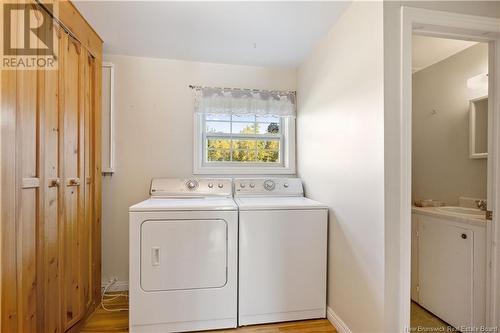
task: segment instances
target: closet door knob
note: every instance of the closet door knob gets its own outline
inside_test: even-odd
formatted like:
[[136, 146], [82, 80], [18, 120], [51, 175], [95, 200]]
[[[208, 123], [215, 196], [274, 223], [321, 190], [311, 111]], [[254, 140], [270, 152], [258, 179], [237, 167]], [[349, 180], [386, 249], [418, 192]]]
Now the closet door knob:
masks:
[[462, 233], [461, 236], [462, 239], [467, 239], [467, 235], [464, 233]]
[[56, 178], [52, 179], [50, 179], [48, 183], [48, 187], [58, 187], [60, 184], [60, 179]]
[[69, 178], [67, 182], [67, 186], [79, 186], [80, 184], [80, 180], [77, 178]]

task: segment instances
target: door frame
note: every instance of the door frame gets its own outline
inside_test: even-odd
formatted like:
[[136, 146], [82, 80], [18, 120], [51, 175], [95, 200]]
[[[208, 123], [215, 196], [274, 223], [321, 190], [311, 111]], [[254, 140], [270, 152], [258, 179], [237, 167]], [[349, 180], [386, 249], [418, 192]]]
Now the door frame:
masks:
[[[401, 84], [400, 88], [401, 100], [400, 162], [401, 174], [400, 183], [401, 199], [399, 208], [400, 224], [400, 310], [399, 317], [401, 331], [408, 332], [410, 327], [411, 253], [411, 218], [412, 162], [411, 158], [412, 146], [412, 35], [416, 33], [430, 36], [457, 39], [470, 40], [489, 43], [489, 70], [488, 147], [488, 209], [500, 213], [500, 90], [493, 87], [500, 87], [500, 19], [424, 9], [407, 7], [401, 7], [401, 47], [400, 51], [401, 63]], [[495, 213], [490, 224], [491, 246], [487, 247], [490, 254], [491, 269], [487, 274], [487, 284], [486, 289], [487, 295], [492, 295], [487, 299], [486, 310], [486, 326], [500, 326], [500, 252], [498, 248], [500, 241], [500, 229], [498, 217]]]

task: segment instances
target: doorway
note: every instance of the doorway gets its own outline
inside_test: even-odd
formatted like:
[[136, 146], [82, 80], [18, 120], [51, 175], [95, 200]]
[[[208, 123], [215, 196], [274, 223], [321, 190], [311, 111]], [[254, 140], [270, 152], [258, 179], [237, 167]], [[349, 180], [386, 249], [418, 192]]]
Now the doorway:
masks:
[[432, 330], [447, 331], [453, 329], [486, 326], [486, 292], [490, 244], [488, 240], [490, 221], [486, 219], [487, 201], [488, 73], [488, 43], [444, 38], [414, 34], [412, 44], [412, 160], [411, 269], [411, 327], [413, 331]]
[[[412, 205], [412, 97], [413, 93], [412, 74], [412, 40], [414, 34], [435, 37], [466, 41], [487, 43], [489, 55], [487, 80], [488, 84], [488, 119], [487, 200], [487, 211], [494, 212], [500, 208], [500, 185], [498, 178], [500, 149], [499, 145], [500, 119], [500, 107], [498, 97], [498, 82], [500, 82], [500, 58], [499, 54], [500, 40], [500, 20], [482, 17], [410, 8], [403, 8], [401, 51], [402, 72], [401, 95], [401, 142], [402, 148], [401, 161], [401, 177], [402, 203], [400, 208], [401, 218], [401, 241], [400, 245], [401, 261], [400, 267], [401, 285], [401, 304], [400, 321], [405, 332], [410, 330], [411, 269]], [[494, 327], [499, 325], [498, 308], [500, 301], [500, 283], [497, 272], [499, 265], [498, 249], [492, 245], [500, 241], [500, 234], [495, 214], [487, 213], [493, 217], [489, 223], [488, 241], [485, 251], [488, 257], [486, 265], [488, 269], [485, 279], [485, 326]], [[473, 267], [471, 271], [470, 281], [474, 281]], [[467, 322], [467, 326], [473, 325], [472, 319]], [[472, 237], [465, 232], [465, 238]], [[470, 256], [474, 256], [474, 252], [469, 252]], [[470, 308], [474, 309], [474, 304], [470, 304]], [[448, 307], [454, 307], [452, 302]]]

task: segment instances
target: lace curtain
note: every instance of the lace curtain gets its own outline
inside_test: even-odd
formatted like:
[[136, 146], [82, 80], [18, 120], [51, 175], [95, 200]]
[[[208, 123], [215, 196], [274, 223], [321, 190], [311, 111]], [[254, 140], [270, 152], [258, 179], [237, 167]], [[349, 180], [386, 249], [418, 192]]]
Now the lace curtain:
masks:
[[193, 87], [195, 94], [195, 113], [225, 114], [252, 114], [261, 115], [290, 116], [294, 117], [296, 114], [296, 96], [295, 92], [276, 91], [265, 91], [245, 89], [223, 88], [201, 87]]

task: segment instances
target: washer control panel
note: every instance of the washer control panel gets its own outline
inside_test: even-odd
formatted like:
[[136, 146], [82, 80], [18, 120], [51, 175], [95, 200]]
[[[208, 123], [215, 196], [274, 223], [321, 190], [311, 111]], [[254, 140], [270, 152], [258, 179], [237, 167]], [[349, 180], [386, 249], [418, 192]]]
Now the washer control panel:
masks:
[[152, 180], [150, 190], [150, 195], [153, 197], [193, 197], [216, 196], [223, 196], [228, 197], [232, 196], [232, 180], [228, 178], [191, 178], [187, 179], [171, 178], [157, 178]]
[[243, 195], [252, 196], [260, 195], [273, 196], [303, 196], [303, 188], [301, 180], [298, 178], [236, 178], [234, 181], [234, 190], [235, 196], [245, 196]]

